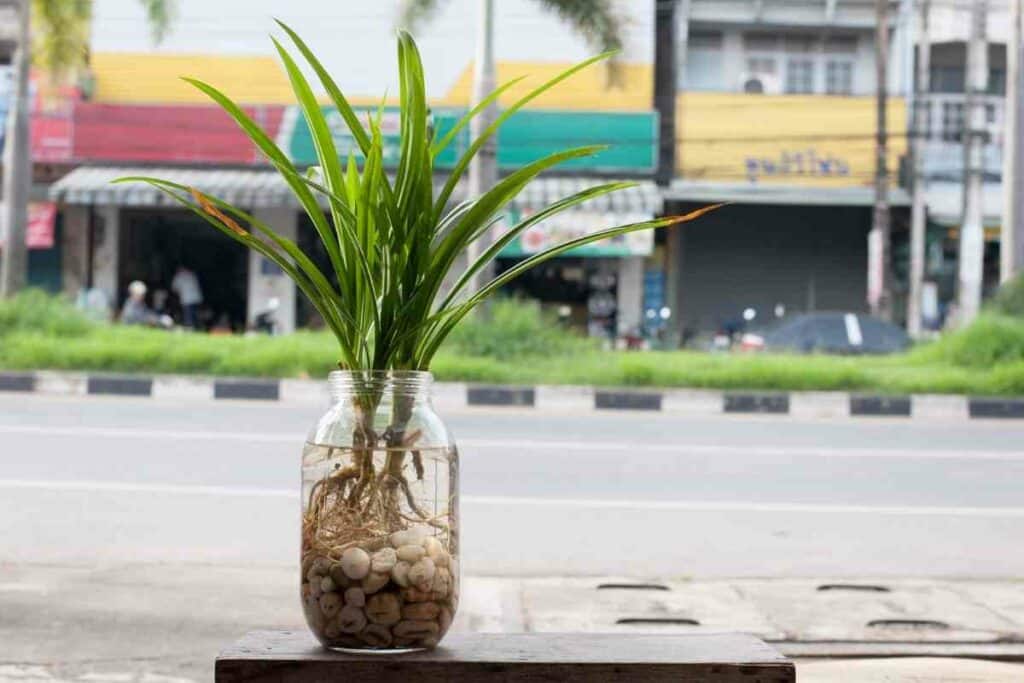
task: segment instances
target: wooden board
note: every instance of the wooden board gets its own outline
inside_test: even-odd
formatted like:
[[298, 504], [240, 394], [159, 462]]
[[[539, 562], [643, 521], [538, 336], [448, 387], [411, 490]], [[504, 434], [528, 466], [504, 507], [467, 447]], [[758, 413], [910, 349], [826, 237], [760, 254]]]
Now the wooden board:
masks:
[[285, 683], [325, 683], [329, 681], [365, 681], [377, 683], [423, 683], [491, 681], [526, 682], [574, 681], [603, 682], [619, 681], [691, 683], [792, 683], [795, 679], [793, 664], [754, 636], [738, 634], [681, 635], [555, 634], [452, 634], [434, 651], [395, 655], [367, 654], [350, 655], [325, 650], [305, 631], [260, 631], [251, 633], [221, 653], [216, 662], [216, 683], [266, 682]]

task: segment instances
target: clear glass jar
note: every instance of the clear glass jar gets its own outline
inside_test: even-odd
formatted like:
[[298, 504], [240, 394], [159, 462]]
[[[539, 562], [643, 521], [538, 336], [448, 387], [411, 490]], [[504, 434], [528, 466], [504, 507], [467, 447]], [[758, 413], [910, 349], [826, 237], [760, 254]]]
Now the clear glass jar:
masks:
[[331, 405], [309, 434], [302, 456], [302, 495], [301, 594], [307, 624], [323, 645], [333, 649], [386, 650], [433, 648], [451, 625], [459, 597], [457, 451], [449, 431], [433, 409], [428, 395], [432, 378], [429, 372], [396, 371], [392, 372], [332, 372], [329, 378]]

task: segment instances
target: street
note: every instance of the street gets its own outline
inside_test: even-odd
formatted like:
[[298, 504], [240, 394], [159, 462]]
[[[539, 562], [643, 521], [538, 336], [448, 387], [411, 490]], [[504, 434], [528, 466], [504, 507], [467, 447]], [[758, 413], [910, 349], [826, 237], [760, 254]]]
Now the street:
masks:
[[[461, 446], [464, 569], [469, 575], [594, 575], [720, 577], [878, 576], [999, 578], [1024, 575], [1024, 549], [1019, 542], [1024, 508], [1024, 425], [994, 422], [949, 423], [876, 419], [813, 422], [774, 417], [682, 417], [639, 413], [558, 413], [503, 409], [443, 411]], [[296, 560], [299, 454], [303, 436], [322, 407], [316, 404], [187, 403], [153, 400], [0, 395], [0, 533], [4, 539], [2, 562], [69, 563], [148, 561], [252, 563], [286, 567]]]
[[[1016, 632], [1024, 618], [1014, 578], [1024, 575], [1020, 528], [1024, 514], [1022, 426], [1012, 423], [883, 420], [802, 421], [776, 417], [679, 417], [662, 414], [442, 408], [461, 446], [464, 601], [453, 628], [480, 631], [584, 631], [615, 629], [615, 615], [680, 613], [699, 619], [698, 631], [745, 631], [775, 641], [885, 641], [908, 636], [863, 628], [866, 620], [911, 615], [944, 619], [953, 626], [936, 637], [985, 643]], [[304, 434], [323, 406], [309, 403], [214, 402], [0, 394], [0, 681], [24, 683], [187, 683], [210, 679], [215, 653], [249, 629], [303, 627], [296, 587], [299, 456]], [[598, 577], [655, 578], [672, 590], [637, 596], [594, 595]], [[823, 593], [814, 588], [827, 577], [883, 581], [894, 591], [881, 596]], [[800, 668], [802, 681], [852, 680], [852, 665], [839, 660], [832, 666]], [[925, 670], [956, 678], [956, 660], [907, 660], [907, 676]], [[976, 680], [1017, 680], [1014, 665], [986, 664]], [[927, 582], [951, 577], [970, 578], [967, 584]]]

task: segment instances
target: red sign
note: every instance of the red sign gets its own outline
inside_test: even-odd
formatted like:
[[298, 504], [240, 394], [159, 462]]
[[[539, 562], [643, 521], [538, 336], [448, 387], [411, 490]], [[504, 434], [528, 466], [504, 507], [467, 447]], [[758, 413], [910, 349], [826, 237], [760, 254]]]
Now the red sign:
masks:
[[56, 204], [52, 202], [31, 202], [28, 207], [28, 221], [26, 227], [26, 246], [30, 249], [52, 249], [55, 244], [55, 225], [57, 210]]
[[[265, 163], [263, 157], [245, 134], [220, 108], [212, 105], [131, 105], [78, 102], [74, 106], [72, 160], [79, 162], [122, 162], [247, 165]], [[247, 114], [263, 128], [272, 139], [277, 136], [285, 108], [279, 105], [243, 106]]]

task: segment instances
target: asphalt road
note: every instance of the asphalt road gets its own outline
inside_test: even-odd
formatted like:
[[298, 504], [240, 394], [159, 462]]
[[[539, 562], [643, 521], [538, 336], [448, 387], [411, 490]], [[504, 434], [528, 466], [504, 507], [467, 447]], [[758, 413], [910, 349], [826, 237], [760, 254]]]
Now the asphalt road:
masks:
[[[775, 417], [683, 417], [637, 413], [558, 413], [508, 409], [445, 411], [461, 447], [463, 566], [468, 573], [493, 575], [830, 576], [1024, 576], [1024, 426], [1006, 422], [930, 422], [883, 419], [807, 421]], [[294, 563], [297, 552], [299, 450], [305, 433], [320, 409], [316, 404], [187, 403], [141, 399], [0, 395], [0, 562], [81, 564], [164, 561], [283, 566]]]

